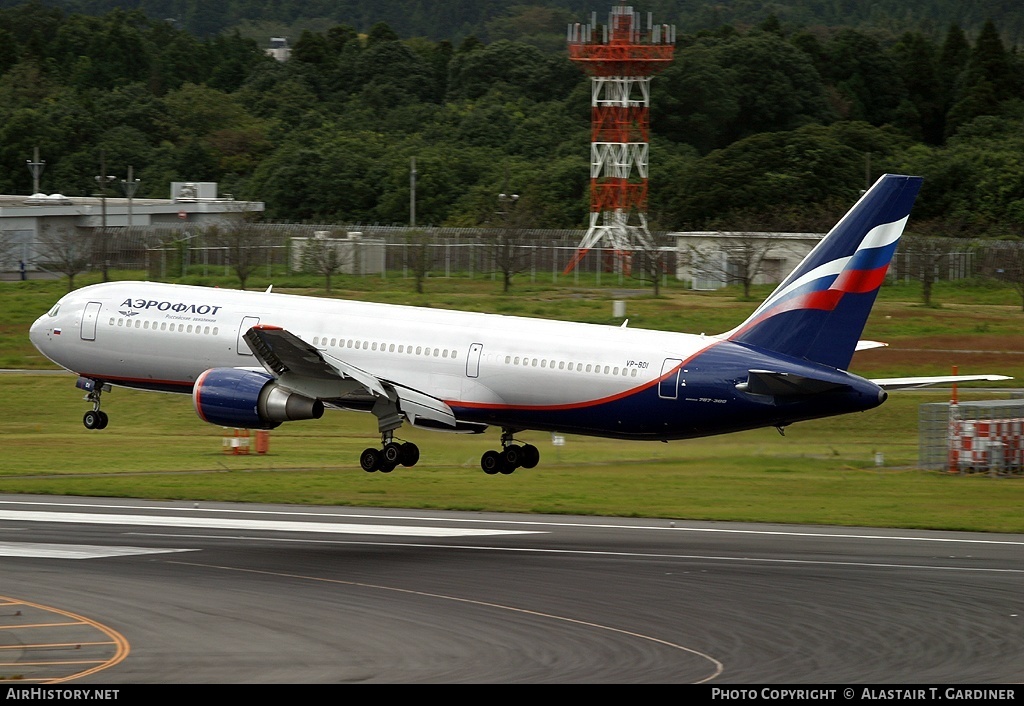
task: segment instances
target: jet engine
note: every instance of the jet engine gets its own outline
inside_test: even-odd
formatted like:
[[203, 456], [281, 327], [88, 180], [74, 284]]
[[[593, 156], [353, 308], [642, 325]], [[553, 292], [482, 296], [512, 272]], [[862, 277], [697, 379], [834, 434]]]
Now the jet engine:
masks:
[[309, 419], [319, 419], [324, 414], [324, 406], [322, 402], [282, 388], [268, 373], [232, 368], [215, 368], [205, 371], [197, 380], [193, 389], [193, 400], [196, 411], [200, 418], [209, 423], [233, 428], [271, 429], [279, 426], [282, 422]]

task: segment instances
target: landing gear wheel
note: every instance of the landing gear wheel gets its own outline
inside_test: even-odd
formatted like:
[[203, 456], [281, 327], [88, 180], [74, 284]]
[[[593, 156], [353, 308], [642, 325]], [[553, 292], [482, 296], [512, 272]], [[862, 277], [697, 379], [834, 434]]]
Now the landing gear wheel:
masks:
[[364, 450], [360, 457], [360, 465], [363, 470], [367, 472], [374, 472], [382, 468], [382, 464], [381, 453], [376, 449], [371, 447]]
[[510, 472], [516, 468], [523, 465], [522, 458], [522, 447], [512, 444], [505, 447], [502, 454], [505, 464], [511, 470], [507, 471]]
[[540, 457], [540, 453], [536, 446], [528, 444], [521, 447], [521, 460], [520, 464], [522, 468], [532, 469], [539, 463]]
[[388, 462], [382, 460], [379, 470], [382, 473], [389, 473], [393, 471], [397, 464]]
[[481, 460], [481, 466], [485, 473], [491, 475], [496, 474], [501, 471], [505, 466], [504, 460], [500, 452], [493, 450], [489, 450], [482, 455]]
[[420, 456], [420, 452], [417, 445], [410, 442], [406, 442], [401, 445], [401, 450], [399, 462], [406, 467], [414, 466], [418, 461]]
[[396, 443], [392, 442], [385, 445], [381, 453], [381, 459], [383, 464], [390, 464], [392, 469], [398, 464], [402, 454], [402, 446]]
[[85, 413], [83, 417], [83, 423], [86, 429], [92, 430], [97, 429], [101, 429], [105, 427], [107, 422], [106, 416], [107, 415], [97, 410], [90, 410]]

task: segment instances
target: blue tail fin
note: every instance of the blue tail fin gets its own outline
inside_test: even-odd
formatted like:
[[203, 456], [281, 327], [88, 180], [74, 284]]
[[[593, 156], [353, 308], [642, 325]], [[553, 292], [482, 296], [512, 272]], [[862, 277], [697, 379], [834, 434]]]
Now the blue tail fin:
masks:
[[921, 185], [921, 177], [886, 175], [882, 176], [742, 325], [725, 335], [730, 340], [843, 369], [848, 367]]

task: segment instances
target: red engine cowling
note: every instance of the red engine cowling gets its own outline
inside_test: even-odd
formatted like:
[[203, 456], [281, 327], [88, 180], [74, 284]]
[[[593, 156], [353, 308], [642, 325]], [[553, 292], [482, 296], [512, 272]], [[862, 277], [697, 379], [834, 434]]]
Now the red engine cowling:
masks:
[[205, 371], [197, 380], [193, 389], [193, 400], [196, 411], [200, 418], [212, 424], [235, 428], [272, 429], [284, 422], [308, 419], [319, 419], [324, 414], [324, 407], [321, 401], [284, 389], [267, 373], [230, 368], [216, 368]]

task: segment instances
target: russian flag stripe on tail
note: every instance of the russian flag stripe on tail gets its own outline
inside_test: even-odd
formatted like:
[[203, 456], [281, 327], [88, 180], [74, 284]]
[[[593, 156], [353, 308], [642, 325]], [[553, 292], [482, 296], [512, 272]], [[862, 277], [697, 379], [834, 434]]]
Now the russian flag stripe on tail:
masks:
[[907, 221], [921, 184], [922, 178], [887, 174], [880, 178], [778, 287], [742, 325], [725, 335], [730, 340], [843, 369], [848, 366]]

